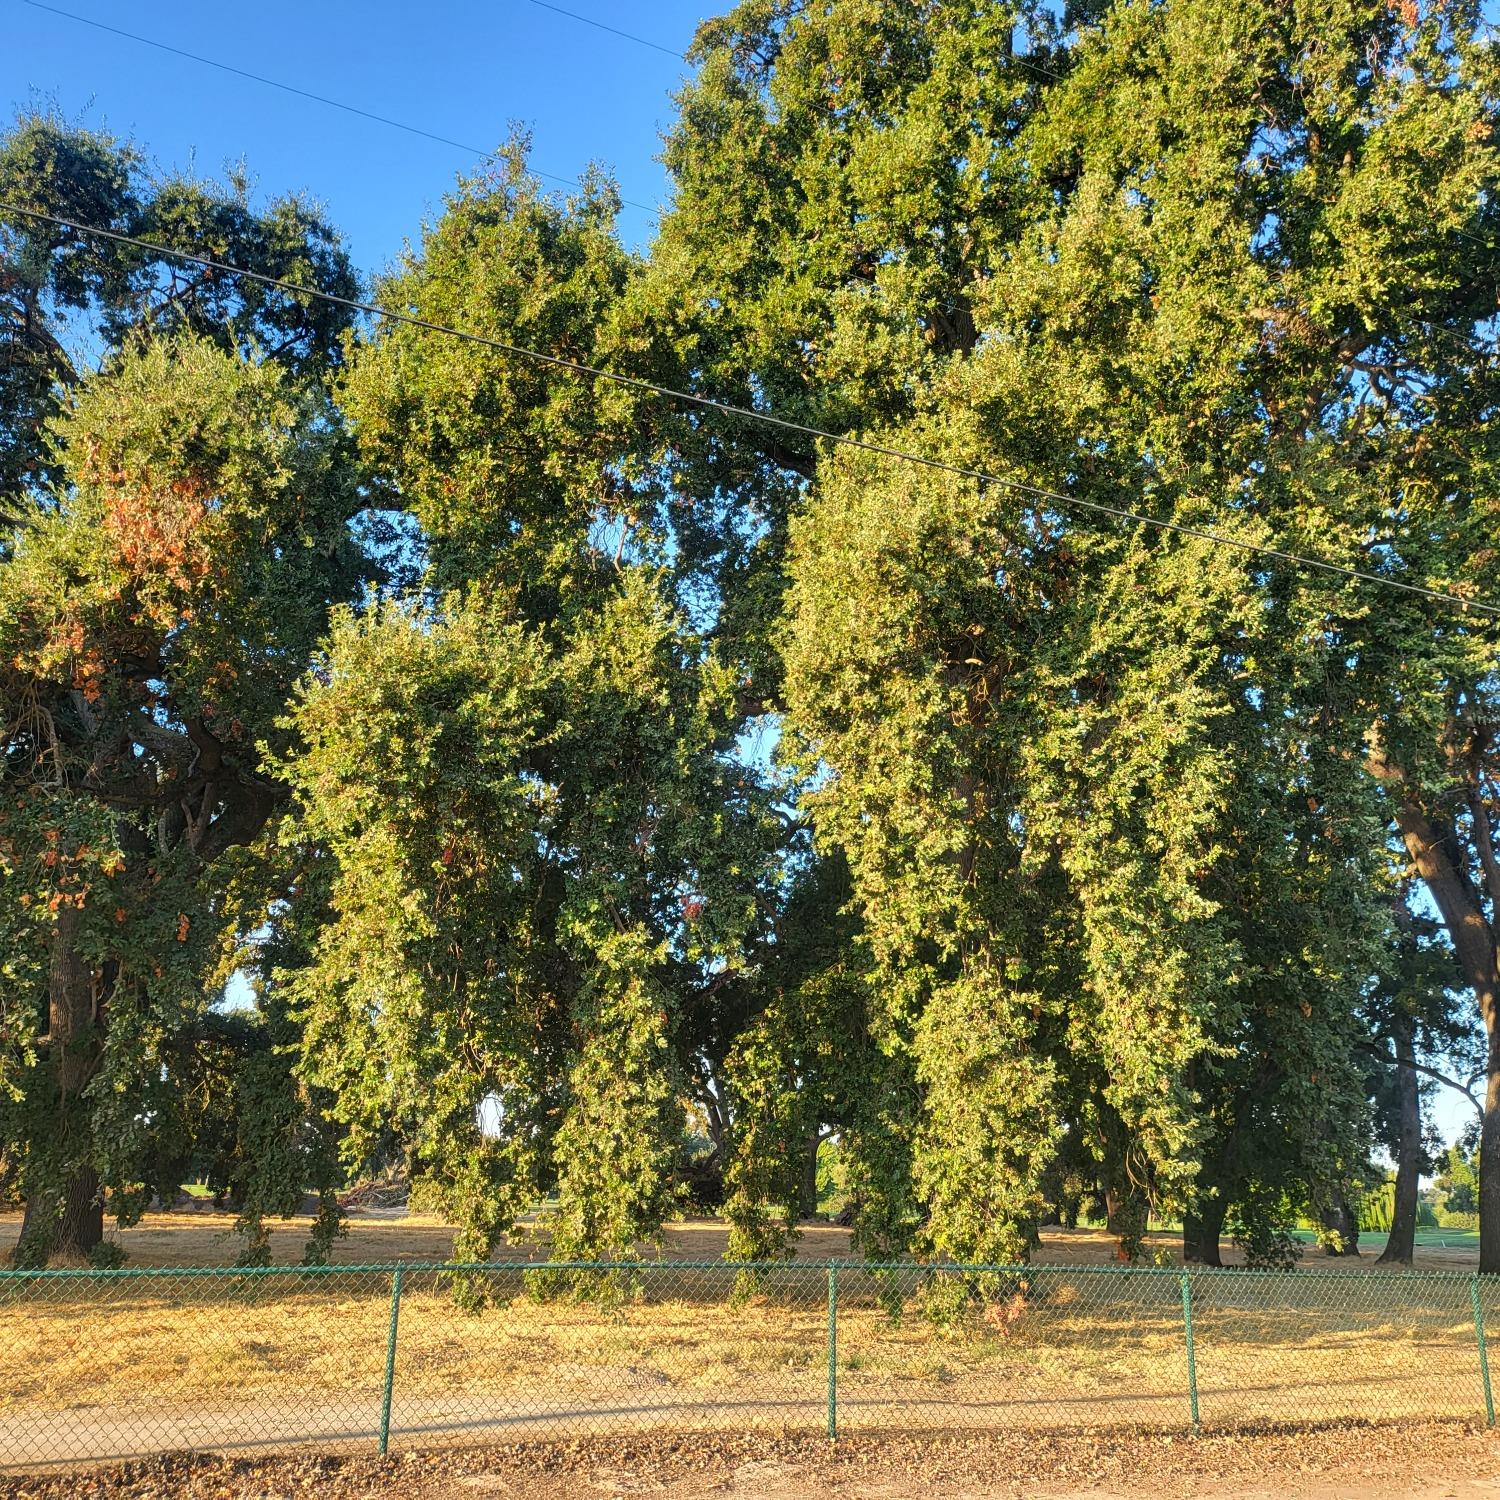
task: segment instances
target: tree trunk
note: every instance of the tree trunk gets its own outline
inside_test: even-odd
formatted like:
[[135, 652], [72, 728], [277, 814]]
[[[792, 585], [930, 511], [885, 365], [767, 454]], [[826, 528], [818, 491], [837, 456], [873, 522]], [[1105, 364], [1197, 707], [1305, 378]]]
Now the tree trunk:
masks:
[[1359, 1256], [1358, 1241], [1359, 1237], [1358, 1216], [1351, 1208], [1344, 1194], [1340, 1192], [1320, 1215], [1320, 1223], [1330, 1238], [1325, 1244], [1326, 1253], [1333, 1256]]
[[57, 1260], [85, 1260], [103, 1238], [103, 1202], [93, 1156], [87, 1105], [83, 1095], [100, 1062], [102, 1022], [93, 973], [78, 952], [82, 913], [72, 906], [61, 909], [53, 936], [49, 977], [49, 1060], [54, 1082], [52, 1139], [40, 1144], [42, 1162], [54, 1166], [55, 1179], [42, 1185], [31, 1179], [16, 1257], [34, 1266]]
[[1421, 1119], [1414, 1039], [1414, 1025], [1411, 1017], [1399, 1014], [1394, 1029], [1400, 1116], [1393, 1217], [1386, 1246], [1376, 1263], [1412, 1266], [1421, 1163]]
[[1480, 1272], [1484, 1274], [1500, 1274], [1500, 1036], [1492, 1028], [1489, 1037], [1485, 1110], [1480, 1139], [1479, 1158], [1477, 1163], [1480, 1235]]
[[1185, 1264], [1197, 1264], [1212, 1267], [1221, 1267], [1220, 1242], [1227, 1210], [1226, 1202], [1216, 1194], [1205, 1200], [1200, 1213], [1185, 1215], [1183, 1225], [1183, 1256]]
[[818, 1190], [817, 1173], [818, 1155], [824, 1136], [820, 1129], [815, 1129], [805, 1143], [803, 1173], [800, 1193], [799, 1218], [807, 1219], [816, 1215], [818, 1204]]
[[[1399, 765], [1389, 759], [1372, 735], [1366, 765], [1376, 777], [1400, 791], [1394, 818], [1411, 862], [1438, 908], [1466, 982], [1473, 988], [1487, 1036], [1487, 1079], [1479, 1165], [1480, 1273], [1500, 1275], [1500, 941], [1475, 882], [1452, 815], [1425, 805]], [[1500, 906], [1500, 871], [1483, 800], [1470, 800], [1478, 862], [1493, 901]]]
[[84, 1261], [103, 1238], [103, 1206], [97, 1171], [92, 1166], [84, 1165], [71, 1168], [59, 1195], [29, 1199], [23, 1216], [19, 1243], [28, 1247], [33, 1256], [44, 1255], [50, 1261]]

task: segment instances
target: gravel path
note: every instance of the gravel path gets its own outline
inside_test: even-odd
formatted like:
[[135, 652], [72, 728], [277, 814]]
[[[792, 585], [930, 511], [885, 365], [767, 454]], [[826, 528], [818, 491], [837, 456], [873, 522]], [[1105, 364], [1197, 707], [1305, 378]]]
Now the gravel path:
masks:
[[565, 1443], [526, 1442], [479, 1448], [408, 1452], [389, 1461], [323, 1454], [264, 1458], [180, 1455], [90, 1471], [0, 1478], [0, 1500], [304, 1500], [461, 1500], [482, 1495], [507, 1500], [585, 1500], [647, 1496], [668, 1500], [796, 1500], [813, 1495], [852, 1500], [1143, 1500], [1168, 1495], [1186, 1500], [1283, 1500], [1496, 1500], [1500, 1495], [1500, 1442], [1493, 1433], [1457, 1425], [1359, 1427], [1214, 1438], [855, 1437], [831, 1446], [824, 1440], [743, 1436], [624, 1437]]
[[[298, 1448], [368, 1457], [376, 1451], [381, 1397], [376, 1392], [315, 1396], [291, 1391], [280, 1401], [258, 1398], [175, 1405], [159, 1402], [47, 1409], [16, 1407], [0, 1410], [0, 1472], [39, 1471], [50, 1467], [106, 1464], [183, 1452], [266, 1457]], [[568, 1443], [693, 1433], [705, 1443], [754, 1429], [773, 1439], [792, 1433], [816, 1438], [825, 1432], [826, 1410], [820, 1390], [794, 1396], [774, 1380], [763, 1390], [748, 1388], [710, 1398], [664, 1385], [618, 1389], [613, 1396], [580, 1401], [576, 1396], [518, 1392], [495, 1395], [457, 1393], [440, 1398], [396, 1395], [391, 1414], [391, 1451], [531, 1440]], [[1185, 1403], [1181, 1396], [1121, 1395], [1107, 1405], [1094, 1400], [1036, 1402], [985, 1396], [969, 1399], [894, 1386], [881, 1395], [845, 1395], [839, 1405], [840, 1434], [962, 1430], [1060, 1432], [1114, 1429], [1170, 1431], [1184, 1425]]]
[[[598, 1444], [699, 1445], [708, 1450], [756, 1434], [764, 1441], [814, 1441], [825, 1436], [825, 1393], [802, 1381], [796, 1389], [780, 1378], [707, 1392], [641, 1378], [586, 1396], [554, 1386], [501, 1392], [452, 1390], [436, 1396], [397, 1391], [391, 1412], [390, 1453], [529, 1443], [544, 1451], [592, 1451]], [[26, 1406], [0, 1407], [0, 1474], [153, 1460], [163, 1454], [202, 1453], [267, 1461], [299, 1449], [358, 1460], [376, 1455], [380, 1415], [380, 1392], [312, 1393], [290, 1387], [277, 1399], [263, 1395], [178, 1405], [157, 1401], [74, 1406], [60, 1410]], [[838, 1403], [839, 1435], [852, 1440], [936, 1441], [963, 1436], [978, 1444], [1011, 1433], [1017, 1441], [1170, 1443], [1185, 1433], [1187, 1410], [1183, 1393], [1114, 1392], [1109, 1400], [1049, 1391], [1039, 1398], [997, 1393], [991, 1386], [933, 1392], [928, 1384], [889, 1381], [843, 1392]], [[1378, 1403], [1363, 1399], [1330, 1407], [1309, 1390], [1298, 1414], [1302, 1427], [1327, 1435], [1335, 1432], [1460, 1431], [1473, 1401], [1455, 1401], [1452, 1411], [1424, 1409], [1403, 1427], [1393, 1419], [1371, 1427], [1352, 1414]], [[1239, 1408], [1255, 1400], [1254, 1388], [1203, 1390], [1204, 1434], [1197, 1451], [1272, 1427], [1271, 1417], [1254, 1418]]]

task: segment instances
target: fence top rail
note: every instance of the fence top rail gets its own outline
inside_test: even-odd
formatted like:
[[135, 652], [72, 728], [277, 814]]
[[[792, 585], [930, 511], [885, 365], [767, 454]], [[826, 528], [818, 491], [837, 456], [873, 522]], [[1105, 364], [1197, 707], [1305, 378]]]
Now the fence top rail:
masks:
[[575, 1272], [659, 1274], [690, 1271], [812, 1274], [831, 1270], [871, 1274], [1005, 1275], [1015, 1277], [1143, 1279], [1160, 1278], [1281, 1284], [1316, 1282], [1348, 1286], [1409, 1286], [1413, 1284], [1482, 1285], [1500, 1288], [1500, 1274], [1459, 1271], [1359, 1271], [1296, 1267], [1288, 1270], [1229, 1267], [1028, 1263], [963, 1263], [944, 1261], [865, 1261], [853, 1258], [799, 1259], [778, 1260], [666, 1259], [599, 1260], [393, 1261], [321, 1264], [124, 1267], [0, 1268], [0, 1282], [169, 1280], [191, 1278], [302, 1279], [421, 1273], [450, 1274], [522, 1274]]

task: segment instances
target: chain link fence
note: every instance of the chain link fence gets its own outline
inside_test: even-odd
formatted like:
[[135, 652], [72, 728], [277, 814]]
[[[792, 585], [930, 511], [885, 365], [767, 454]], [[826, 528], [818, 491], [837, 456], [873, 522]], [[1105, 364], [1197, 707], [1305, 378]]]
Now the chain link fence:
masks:
[[1340, 1421], [1494, 1419], [1484, 1331], [1500, 1313], [1500, 1277], [1092, 1267], [959, 1267], [799, 1261], [766, 1265], [713, 1262], [493, 1264], [0, 1272], [0, 1465], [24, 1469], [193, 1449], [256, 1453], [308, 1446], [330, 1451], [632, 1432], [848, 1432], [984, 1429], [1045, 1433], [1218, 1431]]

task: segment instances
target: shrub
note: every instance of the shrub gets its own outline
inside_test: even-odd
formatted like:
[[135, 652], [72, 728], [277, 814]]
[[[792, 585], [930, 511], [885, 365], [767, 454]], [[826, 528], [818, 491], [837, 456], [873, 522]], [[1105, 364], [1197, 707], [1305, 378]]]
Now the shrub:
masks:
[[1441, 1209], [1434, 1214], [1436, 1227], [1461, 1231], [1477, 1231], [1479, 1226], [1478, 1214], [1474, 1212], [1464, 1212]]
[[1358, 1214], [1358, 1226], [1361, 1231], [1387, 1233], [1391, 1226], [1394, 1210], [1394, 1185], [1390, 1180], [1376, 1185], [1361, 1198]]
[[1292, 1234], [1291, 1227], [1296, 1221], [1296, 1214], [1282, 1194], [1252, 1187], [1235, 1207], [1230, 1225], [1232, 1242], [1243, 1252], [1248, 1268], [1289, 1270], [1294, 1268], [1302, 1253], [1302, 1245]]

